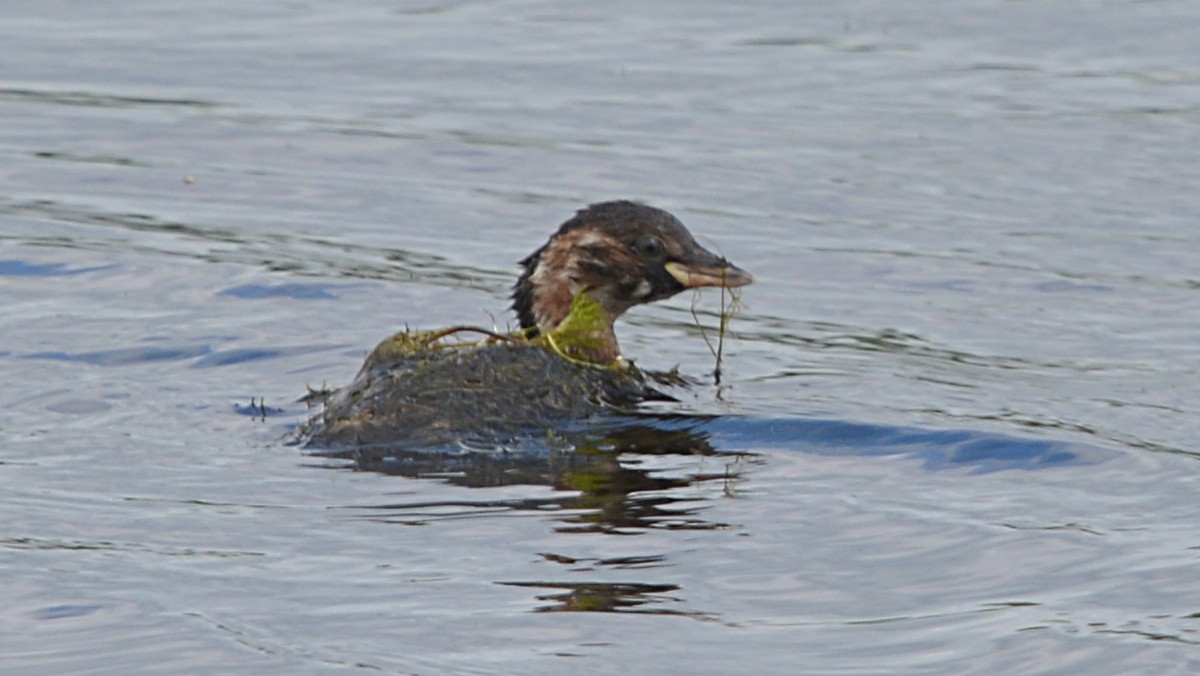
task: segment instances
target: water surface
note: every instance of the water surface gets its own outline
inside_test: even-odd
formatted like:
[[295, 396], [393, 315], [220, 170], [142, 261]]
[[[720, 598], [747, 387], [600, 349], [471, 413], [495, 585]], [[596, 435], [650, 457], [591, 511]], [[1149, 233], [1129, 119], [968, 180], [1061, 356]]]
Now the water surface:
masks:
[[[14, 3], [0, 29], [0, 488], [0, 665], [5, 673], [129, 672], [646, 673], [1191, 673], [1200, 668], [1199, 507], [1200, 253], [1196, 229], [1200, 109], [1198, 22], [1189, 2], [756, 3], [569, 6], [544, 2], [209, 3]], [[309, 413], [298, 400], [309, 387], [346, 383], [375, 342], [404, 326], [507, 325], [507, 295], [519, 260], [584, 203], [623, 196], [674, 211], [701, 239], [756, 275], [727, 346], [722, 387], [699, 385], [675, 410], [694, 414], [503, 457], [465, 453], [353, 459], [309, 453], [285, 441]], [[618, 327], [625, 352], [647, 368], [679, 369], [707, 383], [714, 362], [693, 324], [691, 296], [635, 310]], [[716, 295], [696, 301], [701, 321], [716, 324]]]

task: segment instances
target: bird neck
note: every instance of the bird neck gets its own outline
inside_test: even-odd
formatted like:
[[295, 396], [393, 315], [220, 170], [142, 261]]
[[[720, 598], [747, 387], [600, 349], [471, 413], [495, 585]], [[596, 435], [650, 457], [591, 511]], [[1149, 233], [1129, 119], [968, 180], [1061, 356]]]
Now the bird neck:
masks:
[[594, 364], [609, 364], [621, 357], [613, 326], [614, 320], [601, 304], [584, 288], [574, 296], [565, 317], [552, 328], [541, 333], [542, 340], [553, 350], [564, 356]]

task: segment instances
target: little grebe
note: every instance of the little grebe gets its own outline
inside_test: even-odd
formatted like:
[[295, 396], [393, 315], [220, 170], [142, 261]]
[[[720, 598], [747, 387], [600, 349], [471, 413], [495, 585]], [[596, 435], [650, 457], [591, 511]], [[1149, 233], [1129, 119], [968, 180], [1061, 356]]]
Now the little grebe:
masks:
[[522, 331], [519, 337], [467, 347], [437, 342], [443, 332], [424, 334], [401, 333], [384, 341], [368, 356], [353, 383], [324, 397], [325, 407], [304, 430], [307, 443], [328, 447], [430, 447], [456, 443], [505, 444], [516, 435], [553, 430], [609, 410], [620, 410], [663, 395], [648, 386], [639, 370], [621, 360], [612, 322], [632, 306], [667, 298], [691, 287], [740, 287], [753, 282], [751, 275], [701, 247], [677, 218], [662, 210], [628, 201], [615, 201], [589, 205], [563, 224], [547, 243], [521, 261], [523, 271], [511, 295]]
[[679, 220], [666, 211], [628, 201], [614, 201], [590, 205], [565, 222], [546, 244], [521, 261], [524, 270], [513, 290], [513, 306], [522, 327], [530, 337], [553, 332], [567, 317], [578, 294], [585, 291], [604, 314], [596, 347], [585, 355], [588, 361], [603, 364], [621, 356], [613, 329], [613, 321], [634, 305], [665, 299], [691, 287], [739, 287], [752, 283], [753, 276], [701, 247]]

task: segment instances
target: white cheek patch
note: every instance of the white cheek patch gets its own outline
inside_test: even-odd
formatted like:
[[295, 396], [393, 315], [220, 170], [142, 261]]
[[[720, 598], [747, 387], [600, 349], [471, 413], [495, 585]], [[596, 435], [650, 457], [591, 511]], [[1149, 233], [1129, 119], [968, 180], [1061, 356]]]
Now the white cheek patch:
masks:
[[610, 239], [598, 233], [592, 232], [584, 232], [574, 242], [575, 246], [582, 247], [588, 247], [598, 245], [611, 243]]
[[650, 282], [646, 280], [641, 280], [631, 294], [636, 298], [640, 299], [645, 298], [650, 295], [652, 288]]
[[534, 287], [541, 283], [545, 275], [545, 266], [539, 261], [536, 265], [533, 271], [529, 277], [529, 280]]

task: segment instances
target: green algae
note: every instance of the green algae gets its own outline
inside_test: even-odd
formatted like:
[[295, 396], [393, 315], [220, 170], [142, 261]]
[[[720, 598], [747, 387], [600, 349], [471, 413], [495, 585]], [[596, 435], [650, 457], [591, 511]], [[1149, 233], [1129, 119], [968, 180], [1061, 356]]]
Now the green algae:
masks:
[[[417, 331], [406, 328], [379, 343], [368, 357], [365, 363], [370, 364], [409, 358], [450, 349], [471, 349], [490, 344], [502, 342], [528, 345], [547, 350], [575, 364], [599, 367], [610, 367], [623, 364], [622, 360], [599, 362], [592, 359], [593, 355], [603, 353], [610, 343], [613, 320], [602, 306], [585, 289], [574, 297], [568, 315], [554, 330], [529, 338], [524, 331], [506, 335], [475, 327], [459, 326], [429, 331]], [[485, 338], [475, 341], [449, 340], [467, 333], [483, 334]]]
[[614, 366], [624, 363], [619, 358], [608, 362], [595, 362], [593, 356], [604, 352], [614, 339], [612, 335], [613, 319], [599, 302], [594, 299], [586, 290], [581, 290], [573, 299], [568, 315], [553, 331], [545, 333], [533, 340], [537, 343], [570, 361], [595, 366]]
[[[458, 349], [470, 349], [496, 342], [529, 342], [522, 337], [504, 335], [476, 327], [459, 326], [429, 331], [415, 331], [408, 328], [385, 339], [375, 347], [365, 361], [364, 368], [376, 364], [417, 357], [423, 354], [434, 355], [443, 350]], [[477, 341], [449, 340], [452, 336], [457, 337], [467, 333], [483, 334], [485, 338]]]

